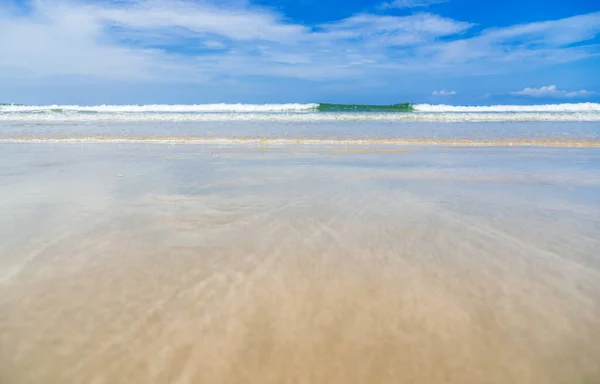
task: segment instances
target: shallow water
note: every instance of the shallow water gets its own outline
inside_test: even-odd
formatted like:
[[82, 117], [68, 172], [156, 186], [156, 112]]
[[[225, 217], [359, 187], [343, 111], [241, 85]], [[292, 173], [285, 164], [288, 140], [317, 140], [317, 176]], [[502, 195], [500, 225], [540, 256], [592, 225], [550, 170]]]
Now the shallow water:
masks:
[[48, 144], [0, 144], [0, 383], [452, 383], [592, 383], [600, 380], [600, 157], [600, 148], [506, 148], [407, 146], [368, 146], [256, 147], [244, 145]]
[[354, 114], [355, 121], [319, 121], [303, 120], [275, 121], [253, 120], [256, 116], [237, 114], [247, 121], [231, 121], [227, 120], [182, 122], [178, 121], [107, 121], [103, 122], [59, 121], [51, 123], [39, 120], [23, 121], [0, 121], [0, 142], [9, 143], [16, 140], [49, 142], [73, 139], [91, 142], [104, 140], [148, 142], [174, 140], [180, 142], [189, 142], [220, 139], [230, 143], [234, 140], [257, 141], [274, 141], [278, 140], [294, 144], [301, 144], [312, 141], [334, 140], [339, 142], [366, 141], [366, 144], [376, 144], [383, 141], [407, 141], [428, 143], [462, 141], [462, 145], [483, 141], [508, 142], [528, 141], [533, 144], [543, 145], [545, 141], [567, 143], [571, 141], [586, 142], [595, 146], [600, 145], [600, 122], [501, 122], [479, 123], [469, 122], [447, 123], [387, 121], [367, 121], [355, 120], [360, 116], [372, 114]]

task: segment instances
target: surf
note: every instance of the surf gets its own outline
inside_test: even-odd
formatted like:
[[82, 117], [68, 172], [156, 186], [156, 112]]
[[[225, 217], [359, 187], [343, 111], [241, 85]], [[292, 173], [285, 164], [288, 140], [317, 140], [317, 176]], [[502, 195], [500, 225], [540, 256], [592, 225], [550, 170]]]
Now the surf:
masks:
[[291, 112], [413, 112], [413, 107], [411, 103], [406, 103], [387, 105], [349, 104], [317, 103], [309, 103], [303, 104], [297, 103], [275, 104], [229, 104], [222, 103], [218, 104], [167, 105], [158, 104], [144, 105], [104, 105], [90, 106], [68, 105], [35, 105], [0, 104], [0, 113], [5, 112], [21, 113], [34, 112], [62, 112], [66, 113], [81, 112], [114, 113], [217, 113], [221, 112], [238, 113]]
[[413, 104], [407, 102], [405, 103], [396, 104], [390, 105], [373, 105], [351, 104], [341, 104], [319, 103], [318, 110], [320, 112], [414, 112]]
[[573, 103], [551, 104], [527, 105], [501, 105], [479, 106], [459, 106], [440, 104], [441, 105], [423, 104], [418, 104], [414, 105], [414, 110], [418, 112], [424, 112], [441, 113], [445, 112], [460, 113], [484, 113], [495, 112], [499, 113], [522, 112], [540, 112], [550, 113], [573, 112], [600, 112], [600, 103], [595, 103], [588, 102], [584, 103]]
[[508, 122], [531, 121], [600, 121], [600, 103], [576, 103], [529, 105], [504, 105], [472, 106], [423, 104], [405, 103], [384, 105], [372, 104], [298, 103], [272, 104], [200, 104], [174, 105], [160, 104], [138, 105], [36, 105], [0, 104], [0, 121], [70, 122], [83, 121], [87, 122], [102, 121], [275, 121], [398, 121], [425, 122]]
[[13, 113], [76, 113], [80, 112], [105, 113], [272, 113], [281, 112], [285, 113], [306, 112], [341, 113], [345, 112], [382, 113], [504, 113], [518, 112], [539, 113], [600, 113], [600, 103], [572, 103], [529, 105], [495, 105], [481, 106], [433, 104], [419, 104], [404, 102], [404, 103], [384, 105], [374, 104], [311, 103], [255, 104], [230, 104], [224, 103], [202, 104], [159, 104], [137, 105], [92, 105], [88, 106], [76, 105], [34, 105], [12, 104], [0, 104], [0, 114]]

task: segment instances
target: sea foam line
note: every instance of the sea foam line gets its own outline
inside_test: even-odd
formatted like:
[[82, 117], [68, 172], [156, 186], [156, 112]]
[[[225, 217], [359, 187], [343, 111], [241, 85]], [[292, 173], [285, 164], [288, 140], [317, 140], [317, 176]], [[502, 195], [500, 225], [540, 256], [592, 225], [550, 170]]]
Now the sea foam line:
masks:
[[136, 137], [125, 138], [117, 137], [67, 137], [63, 138], [6, 138], [0, 139], [0, 144], [46, 144], [50, 143], [95, 144], [133, 144], [212, 145], [284, 146], [359, 146], [382, 145], [404, 145], [409, 146], [416, 145], [494, 147], [523, 147], [527, 146], [538, 147], [577, 147], [600, 148], [600, 140], [588, 140], [524, 139], [498, 139], [484, 140], [462, 139], [340, 139], [270, 138], [209, 138], [187, 137], [164, 137], [158, 138]]
[[481, 113], [496, 112], [544, 112], [549, 113], [572, 112], [600, 112], [600, 103], [595, 103], [587, 102], [585, 103], [570, 103], [556, 104], [534, 105], [502, 105], [480, 106], [462, 106], [444, 105], [418, 104], [414, 105], [414, 110], [421, 112], [477, 112]]
[[[62, 113], [77, 112], [116, 113], [204, 113], [218, 112], [240, 113], [289, 112], [317, 112], [321, 106], [338, 107], [342, 111], [352, 109], [359, 111], [363, 108], [367, 108], [366, 112], [386, 106], [368, 105], [339, 104], [305, 103], [263, 104], [235, 104], [218, 103], [212, 104], [168, 105], [162, 104], [140, 105], [101, 105], [91, 106], [69, 105], [0, 105], [0, 114], [5, 112], [9, 113], [46, 112]], [[417, 104], [411, 105], [415, 112], [474, 112], [478, 113], [487, 112], [600, 112], [600, 103], [585, 102], [587, 103], [573, 103], [534, 105], [502, 105], [480, 106], [464, 106], [424, 104]]]
[[210, 121], [214, 122], [225, 121], [297, 121], [301, 122], [320, 121], [355, 121], [426, 122], [505, 122], [550, 121], [600, 121], [600, 113], [580, 112], [567, 112], [557, 113], [535, 112], [499, 113], [461, 112], [425, 113], [420, 112], [416, 113], [282, 113], [278, 114], [260, 113], [118, 113], [100, 114], [36, 113], [0, 113], [0, 122], [41, 122], [45, 123], [78, 122], [151, 122], [158, 121], [181, 122]]
[[18, 105], [4, 105], [0, 106], [0, 112], [87, 112], [110, 113], [146, 113], [150, 112], [163, 113], [191, 113], [196, 112], [200, 113], [211, 112], [282, 112], [305, 111], [316, 110], [320, 104], [316, 103], [302, 104], [297, 103], [279, 104], [230, 104], [220, 103], [218, 104], [167, 105], [162, 104], [140, 105], [102, 105], [90, 106], [68, 105], [40, 105], [36, 106]]

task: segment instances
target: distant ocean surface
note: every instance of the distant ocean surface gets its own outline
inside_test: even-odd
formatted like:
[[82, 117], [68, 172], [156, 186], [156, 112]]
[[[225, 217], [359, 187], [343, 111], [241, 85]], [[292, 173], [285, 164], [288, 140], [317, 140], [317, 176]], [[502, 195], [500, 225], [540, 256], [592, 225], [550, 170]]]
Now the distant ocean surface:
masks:
[[599, 147], [600, 143], [600, 103], [586, 103], [531, 105], [458, 106], [421, 104], [367, 105], [310, 103], [306, 104], [208, 104], [186, 105], [99, 105], [95, 106], [51, 105], [40, 106], [7, 104], [0, 104], [0, 142], [135, 142], [185, 144], [259, 144], [268, 145], [369, 144], [508, 145], [522, 145]]

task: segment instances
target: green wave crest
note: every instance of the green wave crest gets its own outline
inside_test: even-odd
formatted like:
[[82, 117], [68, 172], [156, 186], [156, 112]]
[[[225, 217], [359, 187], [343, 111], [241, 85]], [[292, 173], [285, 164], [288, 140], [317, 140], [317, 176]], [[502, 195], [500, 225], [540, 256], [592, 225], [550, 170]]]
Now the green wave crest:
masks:
[[412, 103], [404, 103], [389, 105], [372, 105], [350, 104], [341, 104], [319, 103], [318, 110], [320, 112], [413, 112], [414, 110]]

